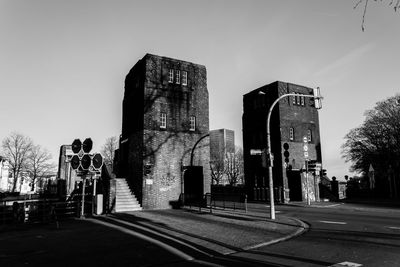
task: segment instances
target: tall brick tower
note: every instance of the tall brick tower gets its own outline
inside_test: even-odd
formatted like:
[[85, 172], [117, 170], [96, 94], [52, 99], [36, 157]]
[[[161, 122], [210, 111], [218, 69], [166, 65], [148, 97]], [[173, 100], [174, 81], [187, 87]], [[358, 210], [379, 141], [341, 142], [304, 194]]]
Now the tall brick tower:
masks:
[[[193, 148], [197, 141], [209, 133], [209, 107], [206, 77], [206, 68], [201, 65], [156, 55], [147, 54], [136, 63], [126, 77], [123, 105], [122, 133], [120, 137], [120, 146], [117, 163], [118, 167], [118, 176], [126, 177], [136, 196], [144, 209], [160, 209], [169, 208], [180, 199], [185, 190], [185, 168], [189, 165]], [[193, 165], [202, 167], [203, 175], [198, 192], [205, 193], [210, 191], [210, 174], [209, 167], [210, 155], [208, 138], [204, 138], [196, 147], [193, 154]]]
[[[275, 197], [286, 202], [290, 200], [297, 201], [305, 201], [307, 196], [306, 186], [308, 182], [313, 201], [318, 193], [318, 178], [310, 174], [307, 180], [301, 170], [305, 164], [304, 147], [303, 137], [307, 138], [308, 159], [322, 163], [318, 111], [313, 105], [309, 98], [297, 96], [289, 96], [279, 101], [272, 112], [270, 124], [271, 134], [271, 147], [274, 158], [273, 172], [275, 192]], [[250, 150], [266, 149], [266, 123], [268, 111], [273, 102], [279, 97], [288, 93], [293, 93], [309, 95], [313, 95], [313, 89], [308, 87], [284, 82], [278, 81], [254, 90], [244, 95], [243, 100], [244, 109], [243, 116], [243, 139], [245, 166], [245, 183], [250, 199], [265, 200], [267, 193], [265, 189], [268, 185], [268, 176], [267, 169], [262, 166], [262, 157], [258, 155], [251, 155]], [[286, 149], [289, 153], [286, 163], [284, 154]]]

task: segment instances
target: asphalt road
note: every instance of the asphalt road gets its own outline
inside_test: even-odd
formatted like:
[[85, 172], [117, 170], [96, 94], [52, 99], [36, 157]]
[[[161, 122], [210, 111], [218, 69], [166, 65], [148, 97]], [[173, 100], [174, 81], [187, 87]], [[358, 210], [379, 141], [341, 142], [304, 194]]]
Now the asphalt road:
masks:
[[[400, 208], [389, 208], [350, 204], [333, 204], [328, 206], [322, 207], [277, 206], [277, 216], [284, 215], [298, 218], [310, 225], [309, 231], [300, 236], [290, 240], [273, 245], [235, 254], [230, 256], [251, 259], [284, 266], [400, 266]], [[269, 206], [258, 204], [250, 205], [250, 210], [259, 212], [263, 210], [268, 214]]]

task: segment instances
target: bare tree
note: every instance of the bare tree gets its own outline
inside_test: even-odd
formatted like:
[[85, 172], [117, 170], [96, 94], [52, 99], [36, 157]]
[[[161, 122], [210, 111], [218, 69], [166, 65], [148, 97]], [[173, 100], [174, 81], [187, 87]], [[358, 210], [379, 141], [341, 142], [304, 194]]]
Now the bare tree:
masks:
[[[5, 155], [4, 155], [9, 161], [10, 167], [13, 177], [12, 192], [15, 192], [17, 184], [18, 178], [20, 178], [22, 171], [26, 170], [28, 157], [33, 145], [32, 140], [28, 137], [16, 132], [13, 132], [7, 137], [3, 140], [2, 145], [3, 151]], [[22, 185], [22, 178], [21, 183]]]
[[[364, 6], [363, 10], [362, 23], [362, 31], [366, 30], [365, 29], [364, 27], [365, 23], [365, 19], [368, 6], [369, 2], [369, 0], [357, 0], [357, 2], [353, 9], [355, 9], [361, 5], [363, 4]], [[393, 6], [395, 12], [397, 12], [398, 9], [400, 9], [400, 0], [389, 0], [387, 1], [389, 6]], [[378, 0], [373, 0], [376, 2], [378, 2]], [[383, 2], [383, 0], [380, 0], [380, 2]]]
[[104, 158], [104, 164], [107, 165], [113, 172], [113, 164], [115, 155], [115, 151], [118, 147], [118, 137], [114, 136], [107, 138], [104, 145], [103, 145], [101, 149], [101, 153]]
[[236, 147], [234, 153], [228, 153], [226, 154], [225, 167], [225, 172], [227, 176], [230, 185], [234, 185], [238, 184], [240, 178], [243, 173], [243, 151], [240, 147]]
[[49, 151], [38, 145], [33, 145], [28, 155], [27, 162], [27, 169], [31, 174], [31, 190], [34, 191], [35, 187], [35, 183], [39, 180], [50, 174], [54, 171], [55, 166], [50, 161], [52, 157]]
[[212, 180], [212, 184], [214, 184], [219, 185], [225, 173], [225, 163], [223, 158], [222, 158], [217, 155], [213, 157], [211, 154], [211, 158], [212, 160], [210, 163], [211, 174]]

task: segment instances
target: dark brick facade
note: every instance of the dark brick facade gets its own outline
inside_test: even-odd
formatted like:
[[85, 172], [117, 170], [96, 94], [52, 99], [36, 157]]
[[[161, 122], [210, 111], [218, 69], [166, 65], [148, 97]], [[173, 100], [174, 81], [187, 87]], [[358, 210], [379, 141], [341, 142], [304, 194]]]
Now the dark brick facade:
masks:
[[[118, 152], [118, 176], [125, 176], [144, 209], [157, 209], [170, 208], [172, 203], [178, 200], [183, 190], [183, 167], [189, 165], [191, 151], [196, 141], [209, 132], [209, 107], [206, 77], [206, 70], [204, 66], [169, 58], [146, 54], [130, 71], [126, 77], [123, 105], [122, 133], [120, 139], [120, 148]], [[210, 192], [209, 151], [209, 139], [205, 138], [197, 147], [194, 154], [194, 165], [203, 166], [204, 180], [204, 192]], [[146, 165], [150, 172], [146, 174]], [[172, 80], [170, 76], [170, 70], [172, 70]], [[191, 129], [195, 125], [195, 129]]]
[[[281, 200], [288, 202], [291, 197], [295, 200], [306, 200], [305, 189], [306, 178], [299, 171], [305, 164], [303, 136], [307, 136], [311, 139], [308, 143], [308, 152], [310, 160], [322, 161], [319, 126], [318, 110], [312, 106], [310, 98], [304, 98], [288, 96], [277, 103], [272, 113], [270, 126], [271, 132], [271, 147], [274, 158], [273, 177], [274, 175], [274, 187], [281, 188]], [[262, 188], [268, 186], [268, 174], [266, 168], [262, 167], [261, 156], [250, 156], [250, 149], [262, 149], [266, 148], [266, 123], [268, 111], [273, 102], [279, 97], [287, 93], [295, 93], [312, 95], [314, 89], [298, 85], [278, 81], [252, 91], [243, 96], [244, 113], [243, 114], [243, 140], [245, 164], [245, 181], [248, 192], [251, 199], [257, 198], [254, 188]], [[289, 148], [289, 163], [285, 166], [283, 151], [284, 153], [283, 144], [288, 142]], [[311, 195], [315, 197], [318, 182], [313, 176], [309, 178], [309, 183], [317, 185], [311, 187]], [[295, 190], [302, 190], [296, 193], [302, 196], [295, 199]], [[296, 183], [298, 183], [298, 189]]]

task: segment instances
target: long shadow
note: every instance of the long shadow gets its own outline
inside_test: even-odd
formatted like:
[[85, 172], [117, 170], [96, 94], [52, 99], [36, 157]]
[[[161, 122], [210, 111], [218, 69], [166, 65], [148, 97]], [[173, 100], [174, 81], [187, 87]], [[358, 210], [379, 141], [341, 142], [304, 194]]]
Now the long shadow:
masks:
[[[242, 249], [235, 247], [213, 240], [168, 227], [168, 226], [162, 223], [155, 222], [151, 220], [142, 218], [129, 214], [118, 214], [106, 217], [96, 217], [95, 219], [125, 228], [147, 236], [177, 249], [191, 256], [196, 259], [204, 262], [217, 264], [223, 266], [260, 266], [261, 264], [264, 266], [287, 266], [270, 262], [266, 262], [257, 260], [240, 258], [221, 254], [215, 251], [178, 236], [166, 233], [165, 230], [192, 237], [201, 240], [239, 252], [243, 251]], [[112, 218], [116, 218], [128, 223], [135, 224], [130, 226], [123, 223], [112, 220]], [[184, 266], [197, 265], [196, 261], [184, 265]], [[136, 224], [139, 227], [135, 227]]]
[[[392, 234], [394, 233], [389, 234], [385, 233], [369, 232], [335, 230], [330, 229], [316, 228], [312, 228], [311, 234], [313, 239], [318, 239], [325, 240], [327, 235], [330, 238], [328, 239], [345, 242], [362, 243], [363, 245], [367, 244], [397, 248], [400, 248], [400, 234]], [[399, 241], [399, 244], [395, 244], [387, 242], [388, 243], [369, 240], [367, 239], [384, 239], [390, 241]]]
[[[293, 256], [285, 254], [272, 253], [266, 252], [257, 251], [251, 250], [253, 251], [246, 251], [248, 252], [246, 253], [259, 255], [266, 256], [288, 260], [293, 260], [299, 262], [307, 263], [312, 264], [324, 266], [331, 266], [335, 263], [323, 261], [311, 259], [308, 259], [303, 257]], [[303, 265], [306, 266], [308, 265]]]

